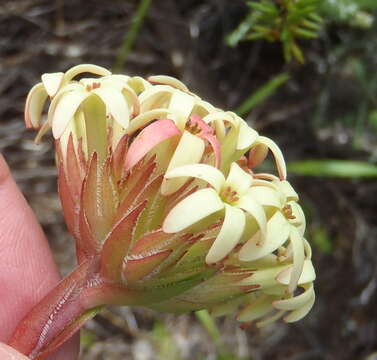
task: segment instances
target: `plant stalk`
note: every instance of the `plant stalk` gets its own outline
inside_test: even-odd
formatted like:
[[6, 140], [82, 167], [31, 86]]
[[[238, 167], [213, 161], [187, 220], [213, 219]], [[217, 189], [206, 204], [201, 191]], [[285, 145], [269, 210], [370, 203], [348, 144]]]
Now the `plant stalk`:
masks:
[[98, 312], [98, 308], [90, 309], [86, 308], [81, 299], [81, 293], [86, 289], [99, 282], [98, 277], [98, 259], [95, 258], [85, 261], [81, 264], [70, 274], [64, 279], [50, 292], [28, 313], [18, 325], [8, 342], [8, 344], [33, 360], [43, 360], [58, 347], [67, 340], [88, 320]]

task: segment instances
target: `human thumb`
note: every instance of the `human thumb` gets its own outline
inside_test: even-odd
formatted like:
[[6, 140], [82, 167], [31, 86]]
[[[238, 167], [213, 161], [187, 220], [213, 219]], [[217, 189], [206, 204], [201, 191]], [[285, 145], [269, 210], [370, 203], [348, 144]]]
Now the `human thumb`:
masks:
[[0, 344], [0, 359], [3, 360], [30, 360], [26, 356], [20, 353], [16, 350], [12, 348], [5, 344], [1, 343]]

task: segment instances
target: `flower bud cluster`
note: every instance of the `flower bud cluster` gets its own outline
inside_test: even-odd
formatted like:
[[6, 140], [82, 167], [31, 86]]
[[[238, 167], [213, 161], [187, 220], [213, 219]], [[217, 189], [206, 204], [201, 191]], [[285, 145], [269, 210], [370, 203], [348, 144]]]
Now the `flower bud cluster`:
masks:
[[[286, 179], [286, 167], [280, 148], [270, 139], [260, 135], [235, 113], [218, 109], [191, 92], [177, 79], [166, 76], [153, 76], [147, 79], [113, 74], [101, 67], [93, 65], [79, 65], [64, 73], [44, 74], [41, 82], [33, 87], [28, 96], [25, 112], [26, 126], [39, 129], [37, 141], [51, 128], [55, 139], [59, 173], [59, 191], [68, 228], [76, 240], [79, 264], [90, 258], [98, 258], [99, 268], [98, 279], [88, 287], [102, 303], [138, 304], [162, 311], [179, 312], [208, 309], [219, 315], [237, 311], [239, 321], [246, 322], [261, 319], [257, 324], [262, 325], [283, 317], [286, 322], [298, 321], [308, 313], [314, 302], [313, 282], [315, 278], [309, 243], [304, 238], [305, 216], [298, 202], [298, 195]], [[256, 168], [264, 161], [270, 151], [276, 163], [276, 175], [258, 172]], [[43, 112], [48, 97], [51, 101], [45, 122]], [[91, 73], [96, 77], [76, 79], [84, 74]]]

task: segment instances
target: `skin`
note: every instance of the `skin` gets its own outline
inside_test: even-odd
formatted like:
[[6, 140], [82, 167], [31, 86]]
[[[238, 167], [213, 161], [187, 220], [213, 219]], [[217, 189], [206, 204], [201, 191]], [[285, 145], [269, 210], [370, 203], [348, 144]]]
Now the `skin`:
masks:
[[[27, 358], [16, 351], [1, 343], [7, 341], [18, 323], [35, 304], [50, 290], [57, 284], [60, 279], [59, 272], [55, 263], [45, 236], [33, 212], [12, 178], [8, 166], [0, 153], [0, 304], [0, 359], [5, 360], [21, 360]], [[48, 360], [76, 360], [78, 352], [78, 338], [76, 337], [63, 345], [55, 354], [50, 356]]]

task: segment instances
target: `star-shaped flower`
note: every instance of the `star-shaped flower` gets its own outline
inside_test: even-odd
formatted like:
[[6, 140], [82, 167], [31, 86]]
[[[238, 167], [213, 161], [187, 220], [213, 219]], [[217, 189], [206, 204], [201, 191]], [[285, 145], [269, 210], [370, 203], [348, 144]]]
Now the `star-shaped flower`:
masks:
[[[106, 109], [105, 113], [109, 119], [114, 119], [121, 129], [127, 129], [130, 117], [138, 114], [139, 110], [139, 101], [136, 93], [128, 83], [133, 80], [129, 76], [119, 75], [113, 75], [107, 70], [98, 66], [84, 64], [73, 68], [65, 73], [50, 73], [42, 75], [42, 82], [34, 86], [29, 93], [26, 103], [25, 110], [25, 120], [27, 127], [39, 128], [44, 105], [48, 96], [52, 99], [48, 114], [48, 118], [47, 122], [43, 124], [38, 138], [40, 138], [51, 126], [55, 140], [61, 138], [67, 128], [80, 110], [85, 111], [85, 103], [91, 98], [95, 97], [100, 100]], [[99, 78], [85, 78], [78, 81], [72, 79], [83, 72], [91, 73], [103, 76]], [[132, 108], [132, 114], [129, 112]]]
[[[287, 180], [280, 181], [278, 178], [274, 177], [274, 181], [270, 184], [277, 187], [278, 192], [280, 195], [280, 202], [271, 203], [266, 197], [266, 191], [262, 192], [257, 188], [250, 189], [250, 194], [254, 199], [263, 205], [267, 205], [268, 201], [270, 206], [274, 206], [276, 210], [267, 223], [267, 227], [266, 236], [260, 232], [258, 232], [242, 246], [239, 252], [239, 259], [242, 261], [255, 261], [279, 249], [280, 247], [281, 257], [282, 261], [289, 256], [293, 256], [293, 268], [290, 276], [289, 291], [291, 294], [295, 290], [300, 275], [302, 271], [305, 258], [304, 247], [305, 217], [301, 207], [297, 202], [299, 197]], [[289, 240], [289, 245], [286, 249], [281, 247]]]
[[199, 190], [188, 196], [174, 207], [167, 216], [163, 224], [163, 230], [167, 233], [174, 233], [185, 229], [208, 216], [221, 210], [225, 209], [225, 214], [223, 223], [221, 229], [207, 255], [206, 260], [207, 263], [214, 263], [224, 258], [236, 246], [244, 232], [246, 221], [246, 217], [245, 212], [251, 215], [256, 221], [262, 234], [266, 235], [266, 224], [267, 222], [265, 212], [262, 206], [250, 193], [251, 186], [253, 182], [253, 177], [242, 169], [237, 163], [233, 162], [226, 180], [221, 171], [211, 166], [204, 164], [189, 165], [176, 168], [165, 174], [165, 178], [190, 177], [201, 179], [207, 182], [212, 187]]

